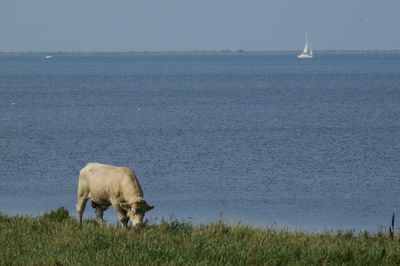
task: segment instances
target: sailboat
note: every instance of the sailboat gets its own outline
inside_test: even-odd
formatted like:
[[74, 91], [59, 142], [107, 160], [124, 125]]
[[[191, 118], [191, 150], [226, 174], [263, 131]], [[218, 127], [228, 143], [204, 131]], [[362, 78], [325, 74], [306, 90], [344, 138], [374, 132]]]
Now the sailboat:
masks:
[[306, 41], [304, 49], [301, 54], [300, 54], [296, 57], [303, 59], [309, 59], [313, 58], [313, 54], [311, 46], [311, 42], [308, 41], [308, 36], [306, 31]]

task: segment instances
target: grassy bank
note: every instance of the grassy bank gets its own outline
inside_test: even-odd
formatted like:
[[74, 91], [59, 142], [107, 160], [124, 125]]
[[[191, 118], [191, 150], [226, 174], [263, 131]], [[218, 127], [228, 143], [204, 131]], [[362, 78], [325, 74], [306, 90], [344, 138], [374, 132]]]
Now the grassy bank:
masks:
[[156, 225], [149, 225], [141, 229], [125, 229], [99, 225], [92, 221], [85, 222], [80, 226], [71, 218], [64, 207], [39, 217], [10, 217], [0, 214], [0, 265], [16, 264], [21, 265], [62, 265], [66, 264], [103, 265], [127, 265], [131, 264], [152, 265], [158, 264], [189, 265], [334, 265], [342, 264], [353, 265], [400, 265], [400, 239], [397, 235], [393, 239], [381, 233], [371, 234], [367, 233], [355, 234], [351, 232], [321, 233], [315, 234], [269, 229], [258, 229], [240, 225], [230, 226], [220, 222], [202, 226], [193, 226], [187, 223], [175, 222], [162, 222]]

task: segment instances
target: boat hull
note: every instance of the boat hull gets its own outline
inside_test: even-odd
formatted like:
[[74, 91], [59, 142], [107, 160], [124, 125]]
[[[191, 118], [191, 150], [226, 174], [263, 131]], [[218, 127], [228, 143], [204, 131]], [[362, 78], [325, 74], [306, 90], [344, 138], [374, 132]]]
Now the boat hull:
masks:
[[305, 54], [301, 54], [297, 56], [297, 58], [304, 59], [311, 59], [314, 57], [311, 55]]

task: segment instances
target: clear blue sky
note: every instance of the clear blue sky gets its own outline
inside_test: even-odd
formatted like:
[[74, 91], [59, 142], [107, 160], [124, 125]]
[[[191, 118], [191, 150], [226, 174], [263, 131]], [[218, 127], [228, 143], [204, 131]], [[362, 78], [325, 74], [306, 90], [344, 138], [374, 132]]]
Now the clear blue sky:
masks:
[[302, 50], [304, 43], [304, 33], [308, 31], [314, 50], [339, 49], [400, 49], [400, 0], [239, 0], [143, 0], [139, 1], [133, 0], [0, 0], [0, 51], [174, 51], [239, 49], [250, 50]]

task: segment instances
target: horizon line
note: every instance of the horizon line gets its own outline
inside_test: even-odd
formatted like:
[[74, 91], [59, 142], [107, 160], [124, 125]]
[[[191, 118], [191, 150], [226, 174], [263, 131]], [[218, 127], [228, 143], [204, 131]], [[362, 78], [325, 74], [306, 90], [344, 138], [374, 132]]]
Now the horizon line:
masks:
[[[0, 51], [0, 55], [15, 54], [165, 54], [170, 53], [174, 54], [193, 53], [258, 53], [297, 53], [301, 50], [250, 50], [238, 49], [234, 50], [228, 49], [223, 49], [221, 50], [183, 50], [147, 51], [146, 50], [142, 51], [82, 51], [22, 51]], [[374, 53], [378, 52], [383, 53], [399, 53], [400, 49], [323, 49], [321, 50], [314, 50], [314, 52], [321, 53]]]

